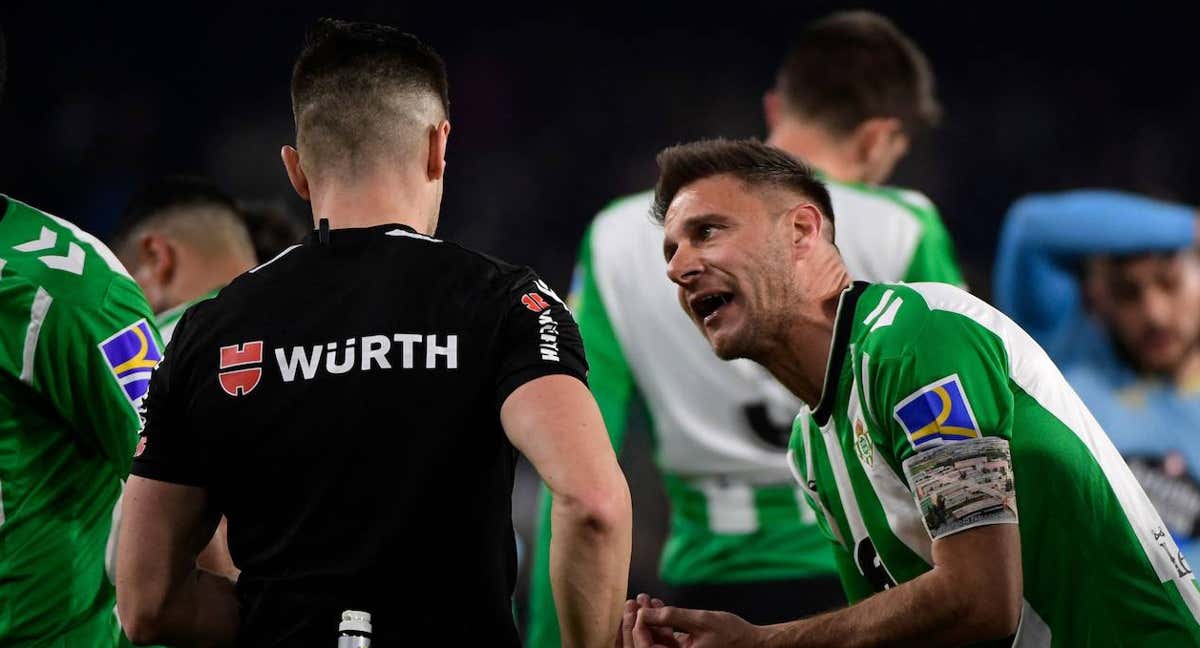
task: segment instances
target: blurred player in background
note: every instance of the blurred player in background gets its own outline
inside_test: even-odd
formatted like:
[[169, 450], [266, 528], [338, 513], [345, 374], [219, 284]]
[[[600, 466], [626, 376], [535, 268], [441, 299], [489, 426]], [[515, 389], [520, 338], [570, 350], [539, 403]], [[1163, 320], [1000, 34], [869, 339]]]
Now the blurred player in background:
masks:
[[[105, 573], [105, 552], [115, 505], [130, 467], [140, 423], [137, 412], [162, 349], [150, 309], [137, 285], [103, 243], [68, 222], [0, 194], [0, 644], [104, 647], [118, 645], [123, 639], [114, 613], [115, 593]], [[6, 75], [4, 40], [0, 32], [0, 96]]]
[[303, 237], [311, 231], [311, 222], [295, 217], [283, 201], [253, 201], [238, 203], [238, 211], [246, 225], [254, 247], [255, 255], [260, 262], [266, 262], [287, 248], [300, 242]]
[[[587, 367], [578, 330], [564, 303], [534, 272], [433, 237], [440, 213], [450, 129], [447, 73], [439, 55], [416, 38], [388, 26], [322, 19], [311, 30], [291, 74], [297, 147], [282, 147], [283, 164], [298, 195], [310, 202], [319, 230], [188, 310], [177, 327], [167, 360], [155, 372], [145, 412], [144, 450], [135, 460], [125, 498], [117, 581], [120, 615], [135, 640], [324, 648], [334, 644], [337, 619], [346, 608], [370, 612], [378, 645], [520, 645], [510, 606], [516, 573], [511, 507], [516, 453], [522, 451], [555, 492], [553, 579], [567, 646], [611, 647], [627, 583], [631, 529], [630, 495], [586, 382]], [[235, 585], [194, 566], [196, 553], [212, 535], [218, 514], [226, 514], [233, 557], [242, 572]]]
[[235, 277], [255, 266], [256, 257], [250, 234], [233, 200], [207, 179], [190, 176], [168, 176], [149, 185], [133, 199], [119, 219], [112, 241], [114, 250], [141, 287], [155, 312], [164, 344], [169, 342], [175, 326], [184, 312], [196, 302], [213, 297]]
[[837, 555], [852, 603], [848, 608], [772, 627], [755, 626], [732, 614], [645, 605], [636, 613], [634, 646], [649, 645], [648, 625], [686, 632], [688, 646], [956, 646], [992, 640], [998, 645], [1029, 646], [1147, 645], [1200, 646], [1200, 589], [1176, 559], [1178, 552], [1161, 519], [1103, 431], [1042, 349], [1008, 317], [956, 287], [933, 283], [898, 284], [853, 282], [833, 242], [838, 219], [824, 188], [804, 166], [756, 142], [707, 141], [673, 147], [662, 152], [654, 215], [664, 222], [663, 250], [679, 301], [718, 356], [754, 358], [813, 409], [797, 419], [788, 458]]
[[[726, 363], [714, 357], [677, 305], [661, 254], [662, 229], [648, 218], [653, 195], [648, 192], [617, 200], [595, 218], [583, 241], [572, 294], [591, 369], [590, 380], [616, 450], [623, 446], [628, 415], [636, 400], [643, 400], [650, 419], [656, 456], [671, 507], [671, 529], [661, 557], [660, 574], [678, 600], [693, 606], [734, 610], [762, 624], [827, 609], [844, 601], [831, 554], [789, 473], [785, 456], [791, 421], [802, 404], [751, 362]], [[920, 50], [887, 19], [867, 11], [835, 13], [806, 27], [779, 69], [777, 86], [765, 95], [768, 143], [814, 164], [828, 181], [838, 215], [837, 243], [854, 277], [869, 280], [962, 282], [949, 238], [932, 203], [917, 192], [881, 186], [908, 149], [912, 138], [937, 122], [940, 113], [931, 68]], [[549, 500], [543, 495], [539, 539], [534, 561], [528, 639], [532, 646], [555, 646], [558, 638], [547, 570]]]
[[1200, 219], [1195, 208], [1113, 191], [1085, 190], [1027, 197], [1016, 202], [1005, 219], [997, 259], [994, 294], [998, 306], [1030, 331], [1060, 363], [1068, 380], [1111, 437], [1173, 533], [1191, 567], [1200, 562], [1200, 302]]

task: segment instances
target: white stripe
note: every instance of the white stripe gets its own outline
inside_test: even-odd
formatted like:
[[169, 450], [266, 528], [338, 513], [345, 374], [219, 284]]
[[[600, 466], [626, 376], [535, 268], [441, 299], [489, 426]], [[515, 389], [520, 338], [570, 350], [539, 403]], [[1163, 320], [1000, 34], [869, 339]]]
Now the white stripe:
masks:
[[428, 236], [412, 232], [401, 228], [398, 228], [385, 233], [390, 236], [404, 237], [438, 243], [442, 242], [441, 240]]
[[870, 420], [876, 420], [872, 407], [870, 392], [870, 377], [869, 366], [870, 358], [869, 354], [862, 351], [861, 374], [862, 400]]
[[30, 313], [30, 319], [24, 342], [22, 369], [20, 379], [27, 384], [33, 385], [34, 366], [36, 355], [36, 350], [40, 332], [45, 320], [47, 312], [52, 302], [52, 297], [43, 288], [39, 287], [33, 300]]
[[848, 469], [836, 432], [835, 416], [831, 416], [829, 423], [821, 428], [821, 433], [834, 475], [837, 489], [850, 530], [854, 540], [853, 544], [847, 548], [853, 556], [854, 551], [860, 541], [868, 536], [863, 517], [859, 508]]
[[836, 520], [815, 491], [809, 489], [808, 483], [815, 481], [814, 472], [814, 463], [811, 444], [811, 420], [806, 409], [801, 412], [801, 434], [805, 450], [806, 468], [807, 474], [801, 476], [795, 463], [795, 453], [790, 448], [787, 453], [787, 460], [788, 466], [801, 489], [820, 510], [837, 542], [849, 551]]
[[123, 386], [127, 384], [141, 380], [148, 380], [152, 375], [152, 371], [146, 370], [148, 371], [142, 371], [132, 372], [120, 378], [117, 382]]
[[[893, 535], [914, 553], [929, 565], [933, 564], [930, 538], [921, 518], [911, 492], [898, 477], [884, 458], [878, 454], [869, 466], [859, 456], [859, 462], [880, 502]], [[866, 424], [859, 396], [857, 376], [855, 378], [850, 391], [846, 416], [853, 426], [858, 420]], [[873, 454], [875, 449], [871, 441]]]
[[1044, 648], [1052, 645], [1052, 633], [1050, 628], [1028, 601], [1023, 599], [1023, 607], [1017, 631], [1012, 646], [1014, 648]]
[[[1166, 526], [1107, 435], [1064, 378], [1059, 370], [1035, 341], [1006, 316], [980, 300], [953, 286], [933, 283], [908, 284], [921, 294], [930, 308], [961, 314], [994, 333], [1002, 340], [1010, 363], [1009, 377], [1043, 408], [1070, 429], [1088, 450], [1106, 478], [1144, 552], [1161, 582], [1176, 581], [1181, 595], [1200, 623], [1200, 594], [1191, 575], [1180, 577], [1167, 553], [1178, 555], [1179, 551], [1169, 533], [1157, 541], [1153, 535], [1156, 530], [1165, 530]], [[1166, 550], [1159, 546], [1159, 541], [1166, 544]]]
[[894, 291], [891, 289], [886, 289], [877, 305], [867, 316], [863, 321], [863, 325], [869, 325], [873, 319], [877, 317], [883, 310], [886, 306]]
[[3, 271], [4, 266], [6, 265], [7, 261], [6, 259], [0, 258], [0, 277], [2, 277]]
[[897, 297], [889, 306], [882, 316], [877, 319], [869, 331], [873, 331], [879, 328], [888, 326], [893, 323], [899, 309], [903, 302], [903, 298]]
[[718, 534], [742, 534], [756, 532], [760, 526], [754, 501], [754, 491], [748, 484], [737, 482], [728, 482], [716, 477], [693, 481], [693, 485], [705, 495], [709, 530]]
[[278, 260], [293, 250], [300, 246], [300, 244], [296, 244], [287, 248], [268, 261], [250, 270], [249, 273], [254, 273], [264, 268]]

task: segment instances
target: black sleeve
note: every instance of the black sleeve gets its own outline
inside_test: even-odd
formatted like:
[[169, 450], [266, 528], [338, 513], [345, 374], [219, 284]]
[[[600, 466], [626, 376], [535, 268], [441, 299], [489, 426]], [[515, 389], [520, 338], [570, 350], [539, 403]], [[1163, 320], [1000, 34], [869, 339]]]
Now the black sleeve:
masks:
[[206, 485], [199, 443], [187, 422], [189, 418], [180, 408], [187, 402], [185, 377], [189, 369], [186, 334], [192, 311], [188, 310], [178, 322], [166, 354], [153, 372], [148, 391], [144, 399], [141, 411], [143, 426], [130, 473], [141, 477], [185, 485], [202, 487]]
[[531, 270], [527, 269], [508, 283], [500, 307], [502, 311], [500, 329], [497, 341], [496, 402], [498, 409], [513, 391], [527, 382], [546, 375], [563, 374], [574, 376], [586, 384], [588, 368], [581, 337], [577, 325], [563, 300]]

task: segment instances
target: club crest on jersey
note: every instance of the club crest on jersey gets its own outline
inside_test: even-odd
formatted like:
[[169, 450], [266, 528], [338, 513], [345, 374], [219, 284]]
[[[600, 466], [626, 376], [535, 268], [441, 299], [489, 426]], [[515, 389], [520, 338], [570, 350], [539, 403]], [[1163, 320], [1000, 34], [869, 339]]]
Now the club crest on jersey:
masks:
[[102, 342], [98, 346], [114, 376], [135, 408], [139, 407], [149, 388], [150, 379], [154, 368], [162, 358], [162, 353], [158, 346], [153, 332], [146, 319], [142, 319], [117, 332]]
[[228, 345], [220, 348], [220, 361], [218, 379], [221, 387], [229, 396], [237, 396], [249, 394], [257, 385], [261, 379], [262, 367], [250, 365], [261, 365], [263, 358], [263, 342], [261, 340], [248, 342], [238, 345]]
[[854, 446], [857, 454], [860, 460], [865, 466], [869, 468], [873, 467], [873, 444], [862, 420], [860, 419], [854, 422]]
[[979, 428], [958, 376], [953, 374], [923, 387], [900, 402], [894, 409], [894, 417], [901, 425], [914, 449], [923, 450], [939, 446], [946, 442], [960, 441], [980, 437]]

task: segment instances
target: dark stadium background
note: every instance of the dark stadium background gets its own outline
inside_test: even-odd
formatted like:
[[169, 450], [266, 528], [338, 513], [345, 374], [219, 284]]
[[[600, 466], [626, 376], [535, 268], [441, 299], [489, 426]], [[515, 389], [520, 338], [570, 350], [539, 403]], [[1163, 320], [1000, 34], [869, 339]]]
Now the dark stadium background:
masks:
[[[289, 188], [277, 151], [293, 137], [288, 92], [290, 66], [306, 26], [318, 15], [385, 21], [417, 34], [441, 52], [450, 68], [452, 133], [440, 236], [537, 268], [552, 285], [566, 290], [579, 236], [593, 214], [614, 197], [649, 187], [655, 179], [654, 153], [665, 145], [702, 136], [762, 136], [760, 101], [791, 36], [803, 22], [840, 6], [826, 3], [729, 3], [724, 11], [686, 4], [543, 11], [500, 5], [482, 11], [468, 3], [343, 2], [326, 6], [305, 2], [256, 7], [171, 3], [120, 8], [99, 3], [12, 3], [4, 1], [0, 13], [9, 41], [9, 89], [0, 113], [0, 190], [64, 217], [104, 237], [130, 194], [142, 183], [165, 172], [206, 173], [241, 198], [286, 201], [300, 219], [308, 213]], [[1200, 204], [1200, 87], [1194, 22], [1145, 2], [1123, 9], [1059, 5], [900, 3], [868, 6], [889, 15], [924, 48], [937, 74], [946, 116], [942, 128], [918, 143], [893, 182], [923, 190], [940, 206], [974, 290], [986, 297], [1000, 218], [1011, 201], [1023, 193], [1085, 186], [1122, 188]], [[639, 525], [632, 587], [654, 589], [654, 562], [665, 519], [644, 436], [635, 434], [626, 462], [635, 496]], [[534, 485], [526, 472], [518, 482], [514, 509], [520, 531], [531, 539]]]

